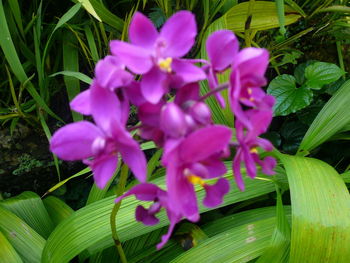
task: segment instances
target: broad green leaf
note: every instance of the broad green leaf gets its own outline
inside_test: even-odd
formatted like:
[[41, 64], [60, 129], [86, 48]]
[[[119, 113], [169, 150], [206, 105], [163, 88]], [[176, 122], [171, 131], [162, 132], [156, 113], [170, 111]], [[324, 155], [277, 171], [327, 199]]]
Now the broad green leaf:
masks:
[[[265, 30], [273, 28], [279, 28], [279, 23], [277, 9], [275, 3], [266, 1], [256, 1], [253, 6], [252, 13], [252, 19], [250, 25], [250, 30]], [[223, 17], [227, 24], [227, 28], [236, 32], [245, 32], [245, 24], [247, 20], [248, 16], [249, 1], [238, 4], [230, 9]], [[285, 25], [289, 25], [297, 21], [302, 17], [298, 14], [297, 14], [295, 10], [285, 4]]]
[[20, 218], [25, 222], [39, 234], [46, 239], [54, 229], [54, 226], [39, 196], [32, 192], [24, 192], [19, 195], [5, 200], [0, 202], [0, 206], [10, 211]]
[[350, 196], [345, 184], [339, 174], [329, 165], [319, 160], [310, 158], [284, 155], [280, 154], [280, 159], [284, 165], [287, 173], [290, 188], [292, 209], [292, 232], [291, 236], [290, 263], [327, 262], [348, 263], [350, 256]]
[[2, 232], [0, 230], [0, 262], [13, 263], [19, 263], [23, 262], [19, 255], [18, 255], [16, 251], [13, 247], [9, 242]]
[[48, 213], [51, 219], [55, 226], [56, 226], [62, 221], [70, 216], [74, 211], [73, 209], [60, 199], [54, 196], [49, 196], [42, 200]]
[[[67, 262], [89, 247], [90, 254], [94, 254], [98, 251], [113, 245], [113, 241], [111, 237], [110, 222], [110, 215], [114, 202], [114, 197], [112, 196], [93, 203], [75, 212], [66, 220], [59, 225], [52, 233], [43, 252], [43, 262]], [[136, 205], [140, 203], [132, 197], [124, 199], [116, 219], [118, 235], [121, 241], [125, 241], [168, 225], [165, 213], [159, 213], [160, 223], [154, 226], [145, 226], [135, 221], [134, 216], [134, 210]], [[245, 179], [246, 189], [243, 193], [239, 191], [236, 185], [232, 184], [230, 193], [225, 197], [223, 206], [245, 200], [274, 191], [274, 187], [272, 183], [267, 181]], [[164, 176], [152, 181], [164, 189]], [[195, 188], [200, 200], [204, 197], [205, 191], [200, 188]], [[201, 213], [210, 209], [200, 206]], [[226, 175], [232, 178], [232, 170]]]
[[15, 249], [22, 259], [25, 259], [25, 262], [34, 263], [41, 262], [42, 251], [44, 247], [45, 243], [45, 239], [36, 232], [27, 224], [13, 213], [4, 208], [0, 206], [0, 230]]
[[290, 75], [285, 74], [278, 76], [270, 82], [267, 91], [268, 94], [273, 95], [276, 99], [276, 103], [274, 107], [274, 116], [284, 116], [297, 111], [307, 106], [311, 103], [313, 95], [312, 91], [306, 87], [302, 86], [298, 88], [296, 86], [296, 81], [294, 77]]
[[56, 77], [54, 76], [61, 75], [66, 76], [73, 77], [80, 80], [81, 81], [87, 84], [91, 84], [92, 83], [92, 79], [88, 76], [80, 72], [68, 71], [61, 71], [50, 75], [49, 77]]
[[[276, 207], [263, 207], [265, 208], [251, 209], [246, 211], [233, 214], [224, 217], [213, 221], [201, 226], [201, 228], [207, 236], [212, 237], [219, 234], [236, 227], [248, 224], [254, 223], [255, 221], [273, 218], [276, 216]], [[140, 257], [138, 262], [168, 262], [170, 261], [184, 252], [183, 248], [177, 242], [173, 242], [170, 240], [166, 246], [159, 251], [154, 252], [152, 255], [140, 260]], [[290, 217], [290, 206], [286, 207], [288, 217]], [[134, 257], [129, 258], [133, 262]], [[156, 245], [159, 241], [155, 242]], [[265, 244], [268, 245], [268, 243]]]
[[260, 258], [258, 259], [256, 263], [284, 263], [282, 262], [288, 263], [290, 247], [290, 234], [291, 232], [289, 222], [288, 222], [286, 213], [283, 206], [281, 193], [279, 189], [277, 189], [277, 200], [276, 211], [277, 223], [274, 231], [272, 236], [271, 243]]
[[306, 84], [309, 88], [316, 89], [321, 89], [323, 85], [329, 84], [338, 80], [341, 76], [345, 74], [345, 72], [335, 64], [322, 62], [316, 62], [306, 67], [305, 72], [305, 78], [307, 79]]
[[189, 262], [217, 262], [224, 263], [247, 262], [261, 255], [268, 245], [276, 222], [276, 218], [271, 218], [267, 219], [259, 220], [233, 228], [207, 239], [197, 246], [183, 253], [170, 262], [172, 263]]
[[332, 97], [326, 104], [319, 113], [311, 125], [303, 139], [299, 148], [299, 151], [310, 151], [324, 142], [340, 131], [346, 131], [345, 128], [350, 122], [349, 108], [350, 102], [350, 81], [346, 81], [342, 86]]

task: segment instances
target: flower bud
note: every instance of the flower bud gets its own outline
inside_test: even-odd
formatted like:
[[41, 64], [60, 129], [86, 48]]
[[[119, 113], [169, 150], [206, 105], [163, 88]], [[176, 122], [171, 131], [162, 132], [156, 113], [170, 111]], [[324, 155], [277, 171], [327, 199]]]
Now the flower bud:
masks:
[[161, 112], [160, 119], [160, 127], [164, 132], [166, 135], [174, 138], [178, 138], [185, 135], [187, 130], [185, 115], [179, 107], [174, 103], [169, 103], [163, 107]]
[[196, 102], [196, 103], [192, 105], [190, 109], [190, 113], [194, 120], [201, 124], [207, 124], [211, 122], [211, 113], [209, 108], [205, 103], [201, 102]]

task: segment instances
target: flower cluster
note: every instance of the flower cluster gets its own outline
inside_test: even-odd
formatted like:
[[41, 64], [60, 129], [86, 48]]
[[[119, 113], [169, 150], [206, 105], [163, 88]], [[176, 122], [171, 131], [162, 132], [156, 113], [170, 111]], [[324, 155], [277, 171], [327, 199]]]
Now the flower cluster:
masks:
[[[246, 164], [248, 176], [255, 178], [257, 163], [266, 174], [273, 174], [275, 159], [268, 157], [261, 159], [258, 153], [257, 146], [267, 151], [272, 149], [270, 142], [258, 137], [267, 130], [272, 118], [273, 97], [266, 95], [262, 88], [265, 84], [264, 74], [268, 64], [268, 54], [265, 49], [247, 48], [240, 50], [238, 41], [231, 31], [221, 30], [210, 35], [206, 43], [208, 60], [183, 59], [194, 45], [197, 30], [194, 16], [189, 11], [180, 11], [172, 16], [158, 32], [150, 20], [140, 13], [135, 14], [130, 24], [129, 33], [130, 43], [115, 40], [110, 43], [111, 54], [97, 63], [95, 70], [95, 77], [89, 89], [79, 94], [70, 104], [73, 110], [92, 117], [95, 124], [87, 121], [82, 121], [70, 124], [58, 130], [51, 139], [51, 151], [64, 160], [81, 160], [91, 167], [97, 187], [103, 188], [112, 177], [117, 165], [119, 153], [140, 183], [116, 200], [116, 203], [127, 196], [134, 195], [139, 200], [153, 202], [150, 207], [137, 206], [135, 219], [149, 226], [158, 223], [156, 215], [161, 209], [165, 209], [170, 222], [169, 230], [158, 246], [159, 249], [167, 242], [176, 223], [185, 218], [194, 222], [200, 219], [194, 185], [200, 185], [207, 192], [202, 204], [208, 207], [214, 207], [221, 204], [230, 187], [228, 180], [224, 177], [226, 170], [223, 160], [231, 155], [230, 147], [236, 147], [236, 152], [233, 162], [233, 171], [238, 187], [243, 190], [244, 186], [240, 170], [242, 162]], [[129, 112], [130, 103], [136, 106], [141, 125], [137, 128], [142, 139], [154, 141], [158, 147], [163, 147], [162, 165], [166, 167], [166, 191], [146, 181], [146, 159], [138, 144], [130, 134], [126, 125]], [[230, 107], [236, 117], [235, 124], [237, 142], [233, 141], [232, 130], [228, 127], [212, 123], [210, 108], [204, 103], [207, 97], [213, 95], [221, 106], [225, 107], [225, 100], [220, 92], [224, 89], [228, 89]], [[199, 81], [207, 81], [211, 90], [209, 94], [200, 96]], [[218, 83], [218, 75], [227, 70], [231, 71], [229, 83]], [[176, 95], [169, 101], [169, 92]]]

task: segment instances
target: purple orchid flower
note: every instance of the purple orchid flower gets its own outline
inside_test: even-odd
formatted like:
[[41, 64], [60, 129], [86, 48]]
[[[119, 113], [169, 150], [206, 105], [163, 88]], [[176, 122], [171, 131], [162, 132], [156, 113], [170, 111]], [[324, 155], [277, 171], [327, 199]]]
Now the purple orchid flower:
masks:
[[94, 179], [98, 187], [103, 188], [112, 176], [117, 166], [118, 158], [117, 153], [120, 153], [124, 161], [130, 168], [138, 180], [142, 182], [146, 181], [146, 159], [137, 142], [133, 140], [130, 134], [126, 131], [124, 127], [128, 113], [128, 109], [121, 106], [122, 104], [115, 93], [107, 89], [101, 88], [94, 81], [90, 88], [90, 103], [89, 107], [92, 115], [97, 125], [84, 121], [69, 124], [63, 127], [56, 132], [51, 139], [50, 144], [50, 150], [60, 158], [69, 161], [82, 160], [91, 167], [94, 175]]
[[[203, 67], [208, 73], [208, 77], [209, 89], [214, 90], [218, 85], [217, 73], [220, 73], [224, 71], [229, 67], [230, 67], [234, 60], [239, 48], [239, 44], [237, 39], [235, 35], [231, 31], [227, 30], [220, 30], [211, 34], [208, 38], [206, 44], [206, 48], [210, 64]], [[215, 96], [221, 107], [225, 107], [225, 102], [224, 98], [219, 94], [221, 93], [216, 93]], [[220, 45], [220, 48], [217, 46]]]
[[236, 131], [236, 135], [239, 145], [233, 161], [233, 170], [235, 179], [239, 189], [243, 191], [245, 189], [240, 168], [243, 161], [247, 169], [248, 177], [255, 178], [257, 173], [256, 164], [260, 165], [264, 173], [268, 175], [273, 175], [276, 164], [276, 160], [272, 157], [268, 156], [263, 160], [259, 158], [257, 147], [260, 147], [266, 151], [271, 151], [273, 148], [272, 144], [267, 140], [262, 138], [257, 137], [266, 131], [272, 119], [272, 109], [258, 110], [254, 109], [246, 111], [247, 118], [255, 127], [251, 130], [246, 130], [245, 126], [237, 119], [235, 123]]
[[157, 186], [153, 184], [147, 183], [143, 183], [135, 186], [126, 193], [116, 199], [115, 202], [117, 203], [126, 197], [134, 194], [136, 198], [141, 201], [151, 201], [154, 203], [147, 209], [141, 205], [137, 206], [135, 213], [136, 220], [146, 225], [153, 225], [158, 223], [159, 219], [155, 215], [163, 208], [165, 208], [170, 224], [167, 234], [162, 236], [162, 241], [157, 245], [157, 249], [160, 249], [166, 244], [170, 237], [176, 224], [180, 221], [182, 216], [173, 212], [169, 207], [169, 202], [167, 192], [161, 189]]
[[169, 197], [169, 203], [170, 209], [184, 216], [191, 221], [197, 221], [199, 217], [197, 202], [194, 186], [198, 184], [204, 188], [206, 192], [206, 196], [203, 202], [207, 207], [213, 207], [222, 203], [223, 197], [229, 190], [229, 182], [224, 178], [219, 178], [214, 185], [209, 185], [205, 180], [219, 177], [226, 173], [226, 167], [220, 159], [226, 151], [228, 144], [231, 139], [231, 130], [225, 126], [213, 125], [208, 127], [200, 129], [192, 133], [182, 140], [177, 142], [170, 150], [165, 146], [162, 162], [167, 169], [166, 180]]
[[269, 56], [267, 50], [258, 48], [245, 48], [236, 55], [232, 68], [232, 72], [230, 78], [230, 95], [231, 107], [237, 119], [239, 119], [247, 128], [252, 129], [251, 124], [247, 119], [242, 108], [241, 104], [250, 107], [259, 107], [260, 103], [265, 96], [265, 92], [259, 87], [266, 85], [266, 80], [264, 76], [266, 69], [267, 69]]
[[180, 58], [186, 54], [190, 50], [194, 43], [197, 32], [195, 19], [192, 13], [188, 11], [180, 11], [169, 18], [162, 28], [159, 33], [150, 20], [142, 14], [137, 12], [132, 19], [129, 30], [129, 37], [131, 44], [117, 40], [111, 41], [110, 45], [112, 54], [118, 56], [129, 69], [136, 74], [143, 74], [141, 82], [142, 92], [147, 101], [156, 104], [168, 90], [173, 78], [180, 78], [182, 84], [194, 82], [205, 79], [205, 75], [203, 71], [190, 62]]

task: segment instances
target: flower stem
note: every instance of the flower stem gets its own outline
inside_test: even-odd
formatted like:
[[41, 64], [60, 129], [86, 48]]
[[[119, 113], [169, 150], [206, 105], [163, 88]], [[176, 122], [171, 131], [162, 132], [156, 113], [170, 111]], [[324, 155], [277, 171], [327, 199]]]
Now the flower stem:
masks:
[[228, 88], [229, 87], [229, 83], [224, 83], [219, 85], [218, 84], [217, 88], [214, 89], [210, 91], [199, 99], [199, 101], [203, 101], [212, 95], [213, 95], [218, 92], [222, 91]]
[[[116, 247], [122, 263], [127, 263], [127, 260], [116, 230], [116, 216], [121, 204], [121, 202], [117, 203], [116, 202], [111, 213], [110, 220], [111, 229], [112, 233], [112, 237], [114, 241]], [[125, 189], [126, 182], [128, 175], [128, 167], [124, 164], [123, 163], [121, 170], [121, 172], [119, 182], [116, 191], [116, 195], [118, 196], [122, 195]]]

